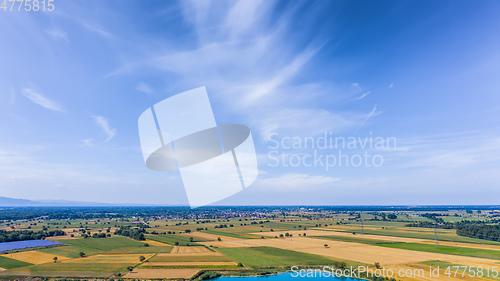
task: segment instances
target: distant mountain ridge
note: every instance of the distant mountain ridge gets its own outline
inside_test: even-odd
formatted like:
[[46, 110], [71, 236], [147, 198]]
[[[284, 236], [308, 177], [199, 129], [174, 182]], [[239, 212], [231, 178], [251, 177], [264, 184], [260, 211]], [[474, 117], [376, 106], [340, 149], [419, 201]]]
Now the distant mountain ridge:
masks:
[[101, 203], [93, 202], [69, 201], [63, 200], [40, 200], [36, 201], [24, 199], [20, 199], [4, 197], [0, 197], [0, 207], [41, 207], [45, 206], [49, 207], [54, 206], [111, 206], [112, 204]]

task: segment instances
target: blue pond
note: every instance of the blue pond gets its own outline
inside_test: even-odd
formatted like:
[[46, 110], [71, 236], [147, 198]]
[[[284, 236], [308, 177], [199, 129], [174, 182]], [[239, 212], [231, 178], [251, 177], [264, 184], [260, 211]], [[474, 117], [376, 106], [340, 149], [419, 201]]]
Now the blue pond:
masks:
[[0, 252], [13, 250], [37, 247], [59, 245], [62, 243], [46, 240], [26, 240], [24, 241], [6, 242], [0, 243]]
[[304, 280], [311, 281], [315, 280], [319, 281], [321, 280], [344, 281], [360, 281], [360, 279], [349, 278], [345, 277], [324, 277], [319, 276], [315, 277], [298, 277], [296, 273], [294, 274], [291, 272], [287, 272], [285, 273], [281, 273], [276, 275], [262, 276], [238, 277], [221, 277], [214, 280], [221, 281], [297, 281]]

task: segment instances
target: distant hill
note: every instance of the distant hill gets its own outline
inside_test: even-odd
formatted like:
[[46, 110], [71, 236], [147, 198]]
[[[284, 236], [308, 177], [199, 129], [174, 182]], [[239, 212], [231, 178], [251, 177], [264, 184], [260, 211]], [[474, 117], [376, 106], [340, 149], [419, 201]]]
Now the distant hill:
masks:
[[8, 207], [27, 206], [40, 206], [42, 205], [38, 202], [33, 201], [24, 199], [17, 199], [4, 197], [0, 197], [0, 206], [4, 207]]
[[30, 207], [53, 206], [108, 206], [112, 204], [110, 204], [91, 202], [70, 201], [60, 200], [45, 200], [35, 201], [24, 199], [19, 199], [4, 197], [0, 197], [0, 207]]

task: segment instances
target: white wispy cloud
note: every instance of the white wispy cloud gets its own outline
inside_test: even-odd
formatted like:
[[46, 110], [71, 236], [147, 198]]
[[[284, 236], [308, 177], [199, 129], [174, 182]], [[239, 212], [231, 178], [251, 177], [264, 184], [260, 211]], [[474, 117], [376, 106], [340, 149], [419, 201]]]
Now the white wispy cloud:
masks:
[[138, 83], [135, 89], [141, 92], [148, 94], [153, 94], [155, 92], [153, 88], [147, 84], [142, 82], [140, 83]]
[[[314, 59], [321, 50], [325, 42], [308, 38], [308, 44], [298, 47], [291, 43], [287, 35], [291, 28], [289, 18], [295, 12], [300, 11], [301, 6], [297, 5], [278, 19], [274, 25], [268, 25], [274, 7], [267, 1], [253, 1], [229, 2], [219, 5], [206, 1], [186, 1], [182, 4], [184, 11], [184, 20], [195, 29], [199, 44], [189, 48], [178, 48], [166, 42], [167, 48], [156, 50], [143, 56], [131, 58], [105, 76], [128, 75], [140, 69], [151, 68], [175, 74], [180, 78], [177, 87], [184, 90], [185, 85], [205, 85], [212, 96], [216, 95], [220, 102], [226, 103], [225, 108], [245, 119], [247, 123], [253, 124], [262, 137], [274, 130], [284, 130], [279, 133], [300, 134], [316, 135], [332, 129], [355, 129], [366, 115], [362, 113], [343, 110], [332, 111], [328, 109], [328, 104], [345, 98], [350, 100], [362, 90], [358, 82], [337, 87], [325, 81], [305, 81], [301, 78], [315, 63]], [[148, 93], [149, 88], [141, 86], [136, 88]], [[324, 102], [318, 104], [318, 99]]]
[[247, 94], [246, 98], [246, 103], [252, 103], [260, 99], [266, 95], [273, 92], [278, 87], [298, 74], [302, 67], [313, 57], [317, 50], [306, 50], [300, 54], [295, 57], [292, 62], [282, 67], [271, 79], [259, 84], [255, 85], [252, 90]]
[[340, 180], [340, 178], [324, 176], [318, 176], [300, 173], [287, 173], [277, 177], [262, 179], [258, 180], [259, 184], [271, 188], [288, 188], [286, 189], [297, 187], [303, 189], [304, 187], [308, 187], [325, 184], [332, 183]]
[[255, 118], [250, 118], [251, 125], [260, 132], [262, 138], [266, 140], [271, 133], [278, 133], [287, 136], [313, 136], [330, 131], [341, 131], [351, 127], [358, 122], [360, 116], [345, 116], [341, 114], [333, 113], [327, 110], [298, 108], [285, 108], [273, 112], [269, 111], [255, 112]]
[[101, 128], [106, 135], [107, 137], [105, 141], [106, 142], [112, 139], [116, 135], [117, 131], [116, 129], [112, 128], [111, 127], [107, 118], [103, 116], [95, 115], [93, 115], [91, 116], [99, 127], [101, 127]]
[[359, 97], [355, 99], [360, 100], [364, 98], [370, 94], [372, 92], [369, 91]]
[[84, 146], [92, 146], [93, 144], [93, 139], [89, 138], [85, 139], [81, 140], [81, 141]]
[[32, 89], [24, 88], [22, 90], [23, 95], [29, 99], [33, 102], [47, 109], [60, 112], [66, 112], [66, 110], [60, 105], [57, 102], [53, 101]]
[[410, 148], [405, 151], [398, 151], [400, 158], [405, 162], [404, 166], [412, 168], [426, 168], [440, 170], [448, 168], [456, 168], [460, 167], [464, 168], [487, 163], [496, 165], [500, 159], [500, 138], [497, 134], [492, 136], [489, 132], [474, 131], [472, 132], [462, 132], [458, 134], [447, 134], [427, 136], [423, 136], [412, 139], [400, 139], [401, 144]]
[[269, 1], [256, 0], [254, 1], [238, 1], [230, 8], [225, 21], [226, 28], [228, 29], [231, 38], [236, 38], [243, 33], [248, 30], [250, 30], [260, 16], [259, 12], [267, 10], [265, 7], [261, 7]]
[[370, 113], [366, 115], [365, 119], [362, 121], [358, 128], [355, 132], [356, 134], [362, 126], [371, 118], [381, 113], [382, 112], [377, 112], [377, 104], [375, 104], [375, 105]]
[[83, 21], [82, 20], [82, 25], [88, 30], [97, 34], [107, 39], [110, 39], [114, 37], [113, 34], [110, 33], [98, 25], [96, 24]]
[[69, 42], [69, 40], [66, 32], [57, 27], [52, 27], [44, 31], [48, 34], [48, 35], [55, 39], [63, 40], [64, 41]]
[[13, 85], [11, 85], [10, 90], [10, 103], [13, 104], [16, 102], [16, 92]]

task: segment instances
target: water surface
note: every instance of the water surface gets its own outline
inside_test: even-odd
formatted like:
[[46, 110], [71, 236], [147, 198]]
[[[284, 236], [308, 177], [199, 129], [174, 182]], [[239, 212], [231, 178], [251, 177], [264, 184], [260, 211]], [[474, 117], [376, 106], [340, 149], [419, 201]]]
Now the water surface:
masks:
[[6, 242], [0, 243], [0, 252], [21, 249], [50, 246], [56, 245], [60, 245], [62, 243], [46, 240], [26, 240], [22, 241]]

